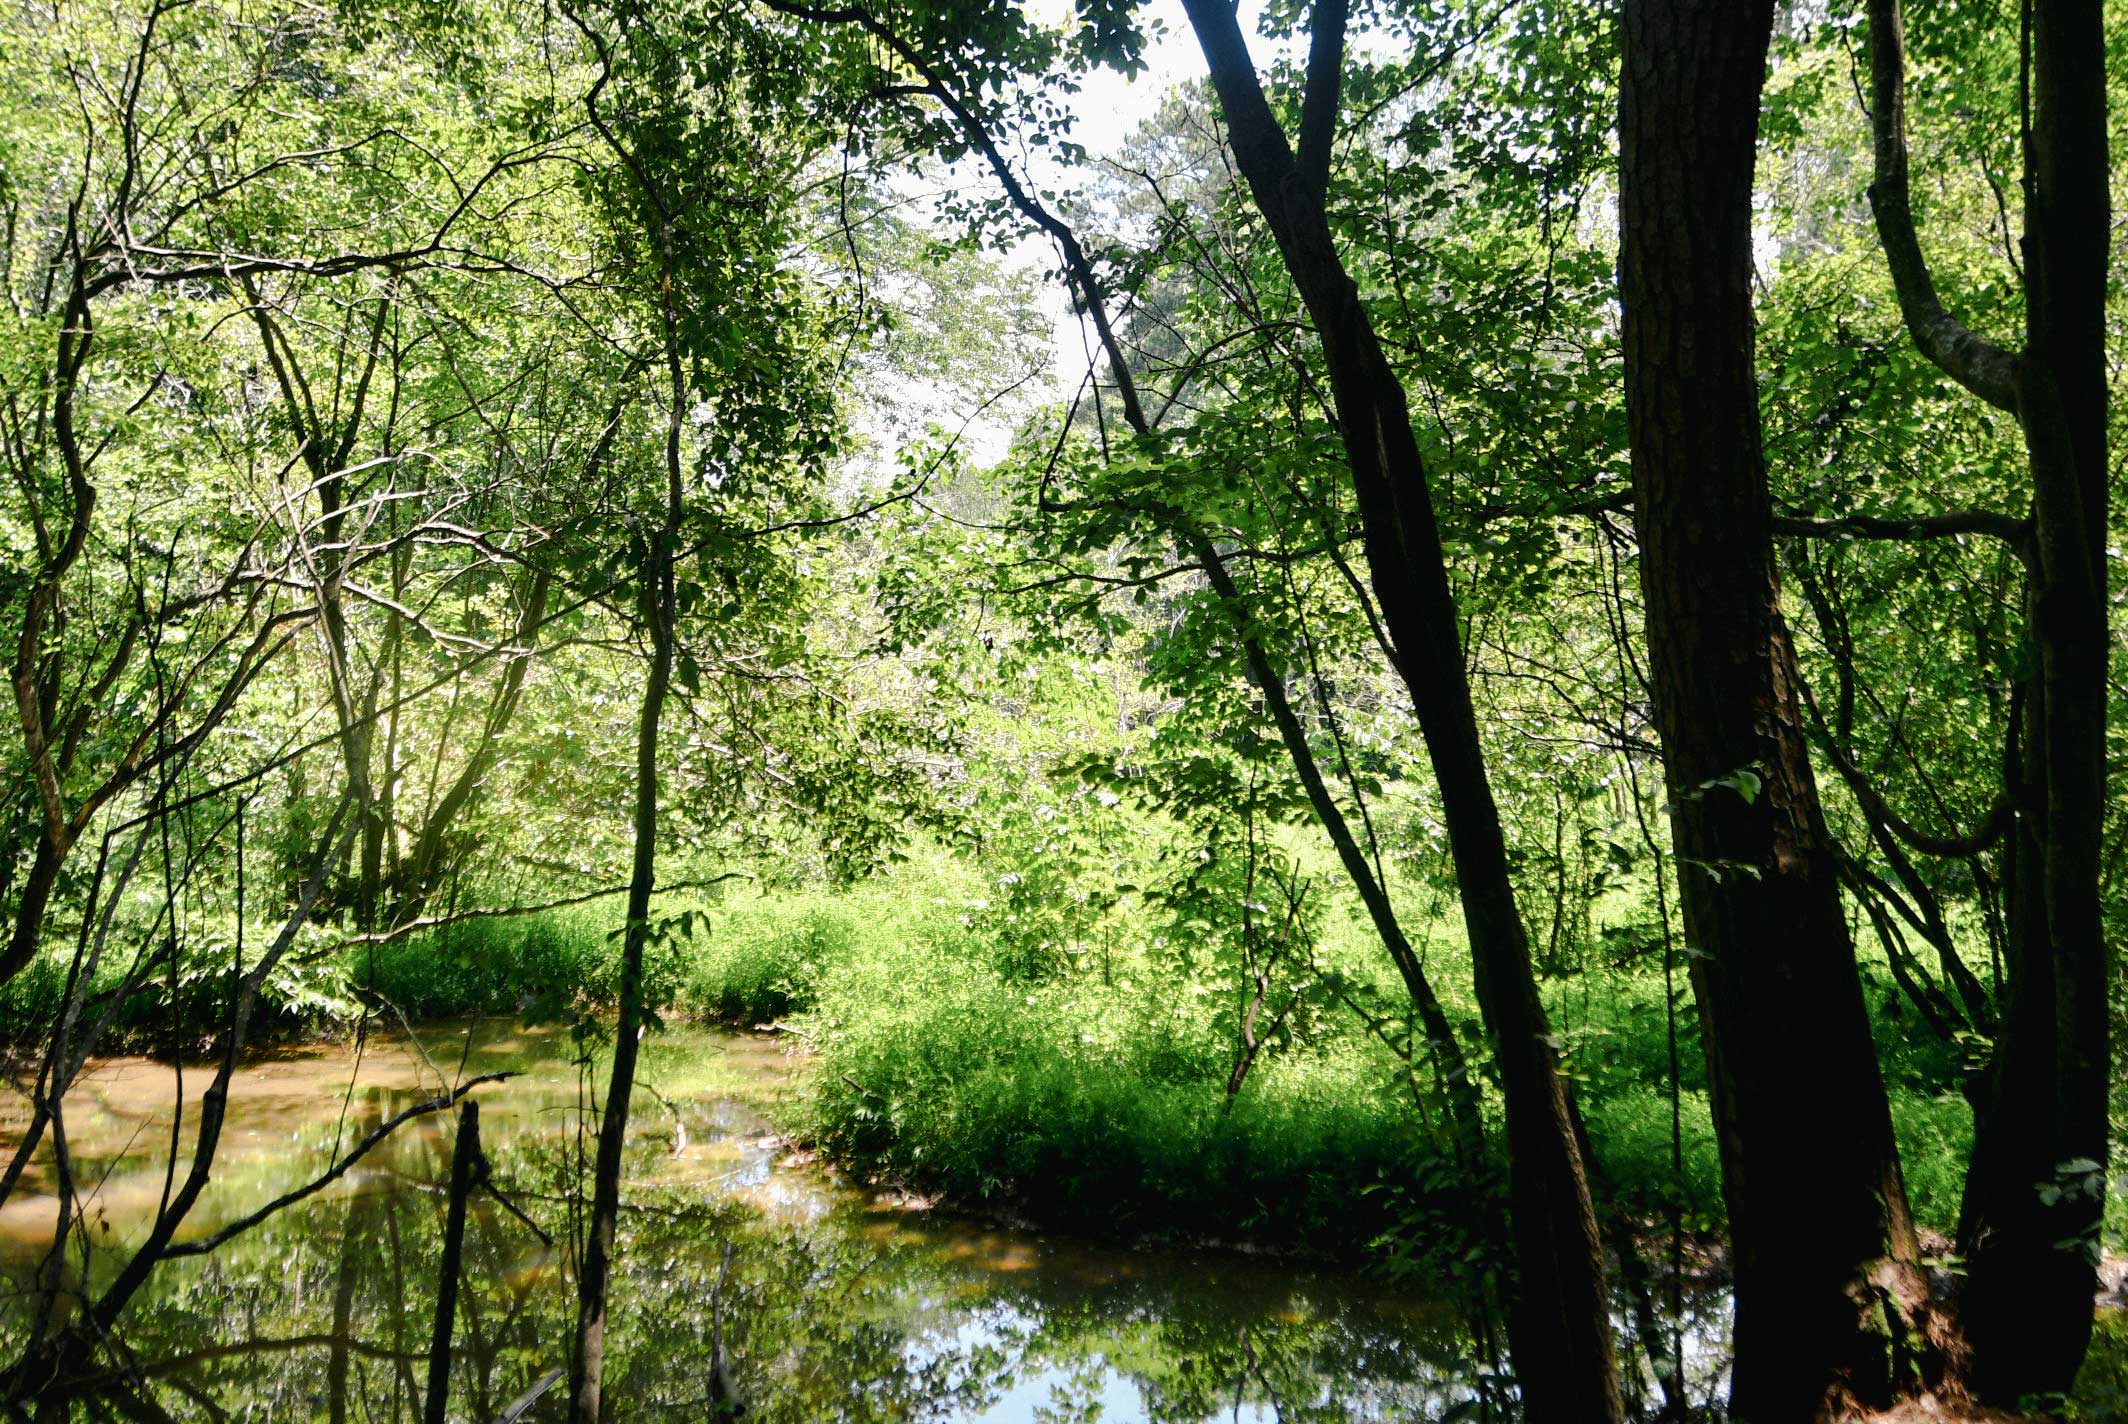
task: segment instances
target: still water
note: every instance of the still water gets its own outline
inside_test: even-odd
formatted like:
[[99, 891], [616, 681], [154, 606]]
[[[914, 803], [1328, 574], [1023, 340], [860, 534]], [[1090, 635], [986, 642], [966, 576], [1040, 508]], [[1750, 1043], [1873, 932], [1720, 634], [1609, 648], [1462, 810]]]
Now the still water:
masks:
[[[634, 1111], [605, 1393], [625, 1418], [699, 1417], [728, 1380], [757, 1419], [998, 1421], [1436, 1421], [1483, 1417], [1484, 1369], [1454, 1308], [1366, 1278], [1235, 1253], [1107, 1248], [960, 1219], [860, 1189], [798, 1153], [772, 1132], [763, 1109], [795, 1088], [800, 1065], [776, 1040], [682, 1027], [650, 1039]], [[239, 1073], [213, 1182], [184, 1231], [201, 1238], [315, 1176], [391, 1114], [477, 1073], [517, 1074], [479, 1089], [482, 1136], [497, 1192], [476, 1195], [469, 1221], [449, 1411], [453, 1419], [496, 1420], [566, 1357], [573, 1307], [569, 1259], [583, 1094], [604, 1075], [584, 1076], [567, 1033], [483, 1020], [282, 1052]], [[419, 1418], [455, 1120], [438, 1113], [411, 1121], [337, 1183], [203, 1256], [165, 1263], [123, 1320], [118, 1350], [170, 1415], [203, 1419], [377, 1421]], [[186, 1153], [208, 1071], [122, 1057], [98, 1063], [67, 1101], [68, 1144], [89, 1230], [62, 1267], [68, 1281], [96, 1286], [121, 1264], [161, 1201], [173, 1141]], [[20, 1340], [34, 1275], [52, 1240], [54, 1168], [47, 1152], [0, 1212], [0, 1338]], [[0, 1094], [0, 1148], [21, 1140], [25, 1104]], [[562, 1417], [558, 1386], [521, 1414], [527, 1421]]]

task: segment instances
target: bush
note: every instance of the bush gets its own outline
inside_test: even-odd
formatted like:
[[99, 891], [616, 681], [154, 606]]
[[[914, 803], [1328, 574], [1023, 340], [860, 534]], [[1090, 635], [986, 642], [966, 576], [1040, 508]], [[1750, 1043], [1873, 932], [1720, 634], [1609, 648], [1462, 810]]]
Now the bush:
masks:
[[[132, 954], [105, 956], [88, 987], [83, 1027], [111, 1009], [109, 1027], [97, 1045], [97, 1052], [146, 1051], [196, 1053], [214, 1043], [226, 1022], [232, 989], [234, 923], [196, 926], [173, 975], [166, 962], [152, 965], [150, 975], [122, 996], [118, 995], [135, 963]], [[289, 956], [263, 982], [251, 1021], [249, 1041], [259, 1045], [320, 1033], [353, 1011], [338, 967]], [[72, 949], [51, 947], [0, 988], [0, 1044], [13, 1050], [47, 1041], [65, 1001]]]
[[1002, 1199], [1042, 1221], [1067, 1227], [1261, 1238], [1326, 1249], [1354, 1249], [1389, 1227], [1408, 1203], [1397, 1189], [1439, 1177], [1439, 1153], [1386, 1071], [1385, 1057], [1356, 1041], [1298, 1049], [1259, 1065], [1235, 1100], [1226, 1099], [1227, 1052], [1207, 1030], [1207, 1006], [1173, 983], [1104, 985], [1087, 980], [1034, 987], [1006, 982], [973, 945], [939, 946], [913, 936], [837, 965], [822, 979], [816, 1008], [800, 1025], [820, 1046], [820, 1064], [804, 1107], [810, 1132], [830, 1153], [966, 1201]]
[[621, 947], [612, 934], [622, 923], [618, 906], [593, 905], [532, 916], [467, 921], [382, 945], [358, 947], [347, 954], [346, 970], [354, 984], [379, 994], [412, 1019], [474, 1014], [519, 1014], [583, 997], [604, 1001], [613, 995]]
[[1954, 1093], [1931, 1095], [1894, 1088], [1889, 1095], [1895, 1133], [1912, 1210], [1917, 1222], [1948, 1234], [1956, 1230], [1966, 1166], [1973, 1135], [1972, 1110], [1963, 1098]]
[[859, 908], [844, 899], [815, 894], [749, 902], [715, 917], [706, 933], [690, 949], [682, 994], [683, 1006], [693, 1015], [739, 1026], [767, 1023], [812, 1008], [818, 981], [828, 966], [847, 959], [864, 933]]

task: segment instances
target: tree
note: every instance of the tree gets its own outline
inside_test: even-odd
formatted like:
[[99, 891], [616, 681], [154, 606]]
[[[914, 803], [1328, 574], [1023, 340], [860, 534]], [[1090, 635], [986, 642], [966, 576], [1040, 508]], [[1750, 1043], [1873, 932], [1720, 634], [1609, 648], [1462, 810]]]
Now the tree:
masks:
[[[1639, 0], [1625, 9], [1620, 105], [1621, 287], [1626, 389], [1649, 659], [1694, 986], [1703, 1022], [1736, 1288], [1732, 1411], [1741, 1420], [1844, 1417], [1854, 1401], [1881, 1407], [1917, 1376], [1928, 1293], [1841, 897], [1838, 869], [1809, 760], [1795, 654], [1780, 608], [1754, 366], [1751, 220], [1760, 90], [1773, 18], [1772, 4], [1697, 5]], [[1796, 1051], [1805, 1024], [1811, 1049]]]
[[1909, 194], [1903, 17], [1899, 0], [1870, 0], [1870, 88], [1875, 167], [1869, 198], [1906, 325], [1920, 351], [1975, 397], [2016, 417], [2028, 450], [2032, 526], [2025, 596], [2026, 635], [2035, 650], [2014, 714], [2015, 757], [2005, 760], [2010, 824], [1983, 829], [2005, 834], [2007, 1002], [1980, 1097], [1959, 1235], [1967, 1272], [1960, 1307], [1977, 1395], [2003, 1404], [2067, 1391], [2088, 1343], [2108, 1149], [2109, 957], [2099, 890], [2105, 815], [2108, 628], [2108, 385], [2105, 350], [2109, 219], [2106, 36], [2099, 4], [2036, 0], [2027, 12], [2028, 109], [2023, 110], [2025, 347], [2013, 353], [1966, 327], [1944, 305], [1920, 245]]
[[1322, 209], [1327, 161], [1337, 115], [1347, 8], [1338, 0], [1324, 0], [1313, 12], [1307, 91], [1297, 143], [1291, 145], [1266, 101], [1234, 13], [1215, 0], [1186, 3], [1226, 117], [1239, 167], [1272, 232], [1324, 346], [1337, 414], [1362, 518], [1371, 582], [1420, 721], [1444, 807], [1481, 1003], [1501, 1071], [1506, 1109], [1514, 1246], [1519, 1276], [1510, 1324], [1517, 1371], [1533, 1419], [1622, 1418], [1617, 1368], [1610, 1338], [1605, 1263], [1572, 1103], [1537, 987], [1470, 696], [1456, 612], [1407, 399], [1338, 254]]
[[[646, 341], [656, 356], [637, 365], [656, 374], [660, 433], [656, 458], [631, 460], [643, 488], [623, 493], [621, 519], [637, 629], [649, 646], [634, 745], [633, 842], [610, 1063], [577, 1278], [577, 1315], [570, 1370], [571, 1415], [582, 1424], [598, 1424], [620, 1189], [640, 1037], [655, 1026], [655, 1005], [646, 997], [645, 952], [676, 926], [652, 922], [660, 809], [660, 731], [675, 680], [691, 691], [701, 678], [699, 662], [681, 646], [683, 610], [713, 611], [710, 628], [741, 618], [738, 583], [746, 544], [767, 545], [760, 512], [808, 503], [833, 444], [832, 370], [815, 369], [808, 343], [820, 320], [806, 286], [775, 260], [788, 241], [794, 179], [817, 151], [819, 133], [798, 111], [791, 88], [801, 72], [794, 55], [751, 27], [743, 10], [713, 4], [703, 11], [667, 11], [656, 28], [627, 7], [614, 20], [571, 14], [595, 58], [598, 76], [582, 99], [590, 122], [618, 162], [600, 193], [620, 269], [631, 278]], [[713, 604], [699, 571], [722, 572], [729, 601]]]

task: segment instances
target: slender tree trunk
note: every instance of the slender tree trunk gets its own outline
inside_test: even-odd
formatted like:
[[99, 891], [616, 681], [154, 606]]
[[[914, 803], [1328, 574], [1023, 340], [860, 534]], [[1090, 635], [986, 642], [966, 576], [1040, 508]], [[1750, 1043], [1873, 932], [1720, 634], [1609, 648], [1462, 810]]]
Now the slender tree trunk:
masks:
[[[1227, 122], [1235, 156], [1320, 335], [1362, 520], [1371, 581], [1421, 725], [1442, 803], [1473, 959], [1475, 986], [1502, 1076], [1510, 1168], [1510, 1203], [1519, 1286], [1510, 1314], [1510, 1341], [1527, 1414], [1534, 1420], [1620, 1420], [1624, 1412], [1611, 1336], [1604, 1250], [1574, 1129], [1570, 1095], [1531, 965], [1529, 938], [1514, 898], [1502, 828], [1487, 775], [1446, 566], [1406, 397], [1336, 250], [1322, 207], [1320, 178], [1301, 168], [1263, 94], [1233, 9], [1221, 0], [1185, 0]], [[1343, 7], [1318, 6], [1314, 43], [1328, 51], [1342, 41]], [[1320, 124], [1336, 105], [1310, 97]]]
[[2024, 702], [2009, 848], [2008, 1001], [1979, 1112], [1959, 1231], [1967, 1272], [1961, 1305], [1976, 1395], [2001, 1405], [2069, 1390], [2089, 1342], [2108, 1158], [2109, 980], [2100, 891], [2105, 794], [2108, 479], [2105, 329], [2109, 217], [2105, 38], [2100, 6], [2090, 0], [2032, 0], [2030, 37], [2034, 104], [2026, 150], [2026, 347], [2017, 363], [2017, 404], [2028, 447], [2036, 552], [2026, 622], [2039, 656]]
[[572, 1354], [571, 1415], [576, 1424], [599, 1424], [608, 1286], [617, 1222], [621, 1168], [643, 1013], [644, 958], [650, 935], [649, 908], [655, 882], [655, 846], [659, 799], [657, 764], [660, 724], [674, 663], [677, 609], [675, 551], [684, 514], [681, 444], [687, 393], [673, 293], [672, 232], [668, 221], [661, 235], [665, 266], [661, 286], [667, 383], [664, 522], [651, 537], [642, 569], [639, 614], [651, 637], [652, 655], [638, 726], [634, 853], [624, 932], [614, 1056], [594, 1161], [594, 1191], [580, 1270], [576, 1347]]
[[[1610, 1334], [1603, 1250], [1572, 1120], [1571, 1099], [1530, 964], [1530, 945], [1511, 888], [1503, 833], [1484, 768], [1453, 598], [1405, 397], [1335, 249], [1322, 209], [1347, 11], [1343, 0], [1322, 0], [1315, 10], [1299, 162], [1262, 93], [1233, 9], [1219, 0], [1189, 0], [1185, 8], [1202, 44], [1240, 164], [1322, 338], [1363, 522], [1371, 574], [1402, 676], [1413, 694], [1444, 808], [1472, 951], [1478, 997], [1504, 1081], [1516, 1260], [1521, 1278], [1509, 1325], [1527, 1416], [1599, 1424], [1622, 1419], [1623, 1407]], [[925, 80], [997, 177], [1007, 199], [1061, 248], [1067, 274], [1111, 363], [1126, 418], [1137, 431], [1149, 428], [1089, 258], [1073, 232], [1024, 186], [978, 118], [907, 39], [870, 13], [822, 10], [791, 0], [768, 0], [774, 9], [824, 23], [857, 23]]]
[[470, 750], [466, 765], [429, 813], [395, 887], [396, 915], [404, 919], [419, 915], [442, 875], [445, 843], [450, 829], [475, 798], [497, 758], [499, 739], [513, 718], [519, 704], [545, 611], [552, 580], [551, 572], [541, 568], [530, 575], [512, 639], [522, 651], [508, 661], [476, 742]]
[[478, 1121], [478, 1103], [469, 1097], [462, 1106], [460, 1124], [453, 1153], [444, 1239], [442, 1245], [439, 1283], [424, 1395], [424, 1424], [446, 1424], [452, 1345], [468, 1200], [474, 1187], [474, 1175], [481, 1155]]
[[35, 958], [41, 939], [44, 921], [66, 852], [54, 843], [49, 828], [39, 834], [33, 859], [15, 907], [15, 919], [9, 930], [5, 950], [0, 952], [0, 985], [4, 985]]
[[673, 657], [672, 634], [673, 580], [669, 550], [661, 548], [646, 575], [645, 602], [651, 604], [653, 655], [639, 722], [634, 856], [623, 943], [613, 1064], [596, 1147], [593, 1196], [578, 1284], [579, 1308], [572, 1388], [572, 1417], [579, 1424], [598, 1424], [608, 1287], [617, 1221], [621, 1167], [643, 1015], [643, 962], [649, 934], [648, 916], [655, 873], [655, 840], [658, 810], [657, 750], [662, 709], [669, 687]]
[[1260, 689], [1300, 782], [1402, 980], [1446, 1081], [1451, 1139], [1472, 1190], [1482, 1193], [1489, 1190], [1484, 1126], [1476, 1081], [1464, 1052], [1381, 883], [1325, 781], [1306, 732], [1259, 638], [1250, 629], [1246, 606], [1231, 573], [1211, 542], [1193, 530], [1186, 541], [1223, 604], [1231, 611], [1250, 672]]
[[1693, 983], [1702, 1015], [1736, 1281], [1732, 1413], [1745, 1422], [1835, 1417], [1846, 1393], [1880, 1405], [1920, 1374], [1923, 1351], [1913, 1322], [1928, 1304], [1884, 1091], [1803, 730], [1793, 647], [1779, 609], [1753, 361], [1751, 201], [1760, 93], [1774, 9], [1770, 0], [1627, 0], [1621, 90], [1621, 274], [1627, 402], [1653, 696], [1663, 752]]

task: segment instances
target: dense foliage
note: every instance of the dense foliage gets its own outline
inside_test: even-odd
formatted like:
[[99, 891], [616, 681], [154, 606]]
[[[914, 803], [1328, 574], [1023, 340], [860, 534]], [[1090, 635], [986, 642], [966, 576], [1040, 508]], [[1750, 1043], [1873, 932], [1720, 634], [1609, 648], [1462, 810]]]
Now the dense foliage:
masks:
[[[1288, 185], [1267, 198], [1234, 89], [1145, 6], [686, 0], [543, 6], [153, 2], [9, 8], [0, 19], [0, 624], [17, 730], [0, 741], [0, 1031], [25, 1100], [0, 1203], [66, 1141], [63, 1098], [92, 1056], [132, 1050], [234, 1068], [272, 1043], [466, 1014], [568, 1026], [586, 1052], [678, 1016], [779, 1033], [808, 1066], [778, 1125], [859, 1176], [1069, 1230], [1304, 1248], [1429, 1283], [1488, 1332], [1530, 1272], [1508, 1247], [1528, 1141], [1509, 1129], [1530, 1080], [1500, 1022], [1500, 962], [1469, 907], [1468, 799], [1444, 791], [1438, 686], [1399, 617], [1381, 527], [1353, 430], [1353, 376], [1280, 203], [1313, 215], [1422, 462], [1455, 638], [1428, 651], [1465, 678], [1532, 996], [1615, 1287], [1627, 1405], [1700, 1412], [1678, 1389], [1685, 1279], [1720, 1279], [1731, 1235], [1719, 1024], [1681, 905], [1765, 868], [1694, 859], [1671, 832], [1706, 799], [1776, 797], [1767, 764], [1667, 782], [1620, 334], [1619, 15], [1577, 3], [1268, 6], [1249, 13], [1267, 116], [1295, 139]], [[2033, 858], [2029, 759], [2060, 637], [2032, 475], [2046, 431], [1986, 403], [1917, 342], [1871, 196], [1887, 152], [1868, 86], [1892, 5], [1783, 11], [1767, 56], [1749, 220], [1767, 540], [1795, 671], [1796, 751], [1816, 793], [1922, 1258], [1958, 1278], [1974, 1201], [1967, 1170], [2031, 982], [2032, 867], [2090, 863], [2115, 1047], [2128, 1029], [2128, 811], [2120, 461], [2103, 527], [2097, 746], [2112, 778], [2097, 845]], [[2028, 321], [2030, 64], [2015, 17], [1929, 0], [1906, 17], [1904, 142], [1933, 281], [1973, 330], [2006, 344]], [[112, 1334], [192, 1206], [173, 1188], [129, 1238], [97, 1237], [66, 1182], [50, 1256], [18, 1283], [0, 1389], [153, 1389]], [[782, 1370], [804, 1349], [803, 1265], [778, 1255], [748, 1265], [737, 1303]], [[2119, 1256], [2128, 1202], [2107, 1160], [2070, 1157], [2033, 1191], [2092, 1208], [2070, 1254]], [[2123, 242], [2107, 229], [2105, 448], [2122, 448]], [[2051, 1386], [1994, 1402], [2101, 1412], [2121, 1396], [2118, 1320], [2104, 1322], [2080, 1407]], [[2122, 151], [2128, 10], [2103, 7], [2111, 119], [2077, 141]], [[590, 1161], [523, 1166], [580, 1229]], [[617, 1320], [706, 1282], [618, 1272]], [[1123, 94], [1138, 118], [1112, 152], [1090, 151], [1085, 120]], [[1893, 1392], [1963, 1389], [1934, 1341]], [[1800, 1063], [1836, 1031], [1811, 1018], [1777, 1025]], [[204, 1186], [216, 1149], [205, 1127], [170, 1154]], [[2128, 1073], [2102, 1074], [2115, 1149], [2128, 1125]], [[664, 1250], [677, 1227], [633, 1224], [615, 1250]], [[1335, 13], [1329, 110], [1316, 70]]]

